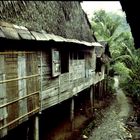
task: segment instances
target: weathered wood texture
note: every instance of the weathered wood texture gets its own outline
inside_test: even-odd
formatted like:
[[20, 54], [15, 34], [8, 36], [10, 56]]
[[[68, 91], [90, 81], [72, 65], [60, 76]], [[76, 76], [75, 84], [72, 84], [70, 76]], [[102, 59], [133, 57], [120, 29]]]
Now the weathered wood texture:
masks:
[[[5, 55], [5, 76], [6, 76], [5, 78], [6, 80], [13, 79], [18, 77], [18, 55], [16, 54], [7, 54], [9, 55]], [[10, 81], [12, 82], [8, 82], [7, 81], [6, 86], [7, 102], [10, 102], [18, 98], [19, 97], [18, 92], [19, 92], [18, 89], [18, 81]], [[9, 104], [7, 107], [8, 114], [7, 123], [8, 123], [16, 119], [17, 117], [18, 119], [18, 111], [19, 109], [18, 102], [14, 102], [13, 104]], [[18, 125], [18, 122], [14, 123], [16, 124], [12, 124], [14, 125]], [[12, 126], [13, 125], [9, 126], [12, 127]]]
[[55, 77], [52, 76], [52, 65], [51, 50], [46, 48], [46, 51], [30, 52], [0, 52], [0, 62], [3, 67], [0, 67], [0, 93], [1, 91], [0, 98], [0, 132], [1, 136], [6, 135], [8, 130], [13, 128], [25, 121], [32, 115], [36, 113], [59, 103], [76, 95], [83, 90], [100, 81], [104, 78], [104, 66], [102, 66], [101, 72], [95, 74], [95, 66], [96, 56], [94, 51], [89, 51], [84, 54], [84, 58], [77, 59], [73, 58], [73, 57], [69, 59], [69, 67], [68, 71], [59, 75]]
[[[6, 99], [7, 101], [6, 96], [6, 84], [4, 83], [2, 84], [0, 84], [0, 106], [6, 103], [7, 102]], [[4, 126], [5, 124], [6, 126], [7, 119], [6, 121], [7, 115], [7, 108], [5, 107], [1, 108], [0, 109], [0, 127]], [[5, 79], [5, 71], [4, 60], [4, 56], [1, 56], [0, 59], [0, 63], [2, 67], [0, 67], [0, 81], [6, 80]], [[4, 130], [3, 128], [1, 132], [0, 130], [0, 137], [2, 137], [7, 134], [7, 128], [4, 128]]]
[[37, 77], [38, 71], [37, 58], [35, 53], [31, 53], [17, 52], [15, 54], [14, 50], [13, 52], [9, 51], [11, 52], [1, 52], [0, 55], [0, 63], [2, 66], [0, 69], [0, 118], [0, 131], [1, 137], [5, 135], [6, 135], [6, 131], [15, 127], [21, 123], [27, 120], [29, 116], [37, 112], [38, 112], [39, 104], [39, 88], [38, 75]]
[[[38, 92], [38, 93], [28, 97], [27, 100], [28, 113], [29, 112], [30, 112], [35, 109], [39, 107], [39, 84], [38, 77], [31, 77], [33, 78], [29, 78], [26, 80], [27, 84], [26, 88], [27, 90], [27, 95], [31, 94], [32, 93]], [[35, 53], [31, 54], [28, 54], [27, 52], [25, 59], [26, 57], [26, 70], [27, 74], [26, 74], [27, 76], [31, 75], [35, 75], [38, 74], [38, 68], [37, 59], [37, 55]], [[31, 115], [35, 113], [35, 112], [31, 113], [28, 115]]]
[[103, 68], [102, 71], [100, 74], [95, 74], [96, 55], [94, 50], [90, 51], [87, 53], [85, 53], [85, 58], [81, 59], [74, 59], [72, 54], [72, 58], [69, 61], [69, 71], [65, 73], [63, 73], [56, 77], [52, 77], [51, 68], [51, 55], [49, 55], [50, 51], [50, 50], [45, 51], [47, 52], [43, 52], [38, 53], [38, 57], [40, 60], [39, 62], [38, 60], [38, 65], [41, 77], [41, 90], [42, 88], [41, 95], [41, 110], [43, 110], [59, 103], [69, 98], [70, 98], [78, 93], [94, 84], [95, 84], [99, 81], [100, 81], [104, 78], [103, 75]]

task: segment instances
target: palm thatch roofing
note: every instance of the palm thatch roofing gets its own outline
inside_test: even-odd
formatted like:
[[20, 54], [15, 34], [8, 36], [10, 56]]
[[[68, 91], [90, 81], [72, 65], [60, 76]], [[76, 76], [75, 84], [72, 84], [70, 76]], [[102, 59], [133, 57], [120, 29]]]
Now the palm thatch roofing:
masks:
[[0, 20], [5, 22], [9, 22], [20, 26], [24, 26], [30, 29], [37, 31], [45, 30], [47, 33], [52, 34], [58, 35], [66, 38], [82, 40], [89, 42], [93, 42], [95, 41], [94, 36], [92, 32], [91, 27], [86, 15], [82, 9], [80, 2], [76, 1], [0, 1]]

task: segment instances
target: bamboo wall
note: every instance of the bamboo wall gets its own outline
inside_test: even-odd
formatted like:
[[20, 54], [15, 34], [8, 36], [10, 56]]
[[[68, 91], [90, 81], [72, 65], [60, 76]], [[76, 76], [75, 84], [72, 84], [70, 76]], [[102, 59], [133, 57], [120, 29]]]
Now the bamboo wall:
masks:
[[27, 120], [28, 118], [39, 110], [39, 86], [38, 75], [39, 77], [37, 63], [37, 58], [35, 53], [21, 52], [14, 52], [9, 51], [11, 52], [0, 52], [0, 65], [1, 63], [0, 72], [0, 137], [7, 134], [7, 131], [15, 127], [21, 123]]

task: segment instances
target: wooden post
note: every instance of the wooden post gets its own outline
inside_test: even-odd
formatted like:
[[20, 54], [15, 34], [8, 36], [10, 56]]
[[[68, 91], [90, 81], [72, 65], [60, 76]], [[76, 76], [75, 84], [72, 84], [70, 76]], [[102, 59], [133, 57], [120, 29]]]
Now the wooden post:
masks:
[[106, 82], [105, 84], [105, 78], [103, 81], [103, 91], [104, 99], [106, 97], [106, 93], [105, 86]]
[[39, 140], [39, 118], [38, 114], [37, 114], [34, 119], [34, 132], [33, 130], [34, 134], [34, 140]]
[[100, 86], [101, 97], [101, 101], [103, 98], [103, 81], [101, 81]]
[[71, 102], [71, 111], [70, 109], [71, 113], [70, 115], [72, 116], [70, 116], [71, 122], [71, 129], [73, 132], [74, 128], [74, 97], [72, 97]]
[[109, 94], [108, 86], [109, 76], [109, 70], [110, 64], [108, 62], [107, 67], [107, 72], [106, 77], [107, 75], [106, 80], [106, 93]]
[[99, 83], [97, 83], [96, 86], [96, 91], [97, 103], [99, 103]]
[[93, 101], [94, 103], [93, 98], [93, 86], [91, 86], [90, 89], [90, 97], [91, 109], [91, 113], [93, 117]]
[[95, 85], [93, 85], [93, 106], [95, 106], [95, 93], [96, 95], [95, 90]]
[[43, 89], [42, 90], [43, 83], [42, 85], [43, 81], [42, 83], [43, 79], [43, 56], [42, 51], [41, 49], [40, 56], [40, 92], [39, 96], [40, 104], [40, 111], [39, 112], [41, 115], [42, 111], [42, 97], [41, 97]]
[[101, 80], [99, 83], [99, 100], [101, 100], [102, 93], [101, 86]]
[[105, 97], [107, 94], [107, 79], [105, 79], [104, 84], [104, 85]]
[[100, 107], [101, 103], [101, 101], [100, 103], [101, 99], [101, 81], [99, 81], [98, 86], [99, 95], [98, 93], [99, 96], [98, 101]]

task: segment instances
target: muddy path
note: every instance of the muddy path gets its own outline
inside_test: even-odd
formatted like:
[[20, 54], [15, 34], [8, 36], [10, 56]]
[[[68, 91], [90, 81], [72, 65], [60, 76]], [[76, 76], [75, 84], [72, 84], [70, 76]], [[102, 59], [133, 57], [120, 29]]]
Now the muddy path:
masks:
[[127, 139], [131, 140], [132, 139], [132, 135], [130, 131], [128, 130], [126, 126], [126, 122], [130, 116], [132, 112], [132, 108], [131, 104], [130, 104], [128, 99], [120, 88], [119, 89], [118, 79], [113, 80], [115, 81], [114, 88], [116, 89], [116, 93], [115, 94], [116, 98], [114, 98], [110, 106], [106, 111], [102, 120], [101, 124], [97, 127], [95, 128], [91, 134], [91, 136], [89, 136], [88, 140], [129, 140]]

